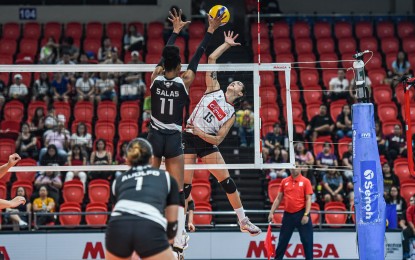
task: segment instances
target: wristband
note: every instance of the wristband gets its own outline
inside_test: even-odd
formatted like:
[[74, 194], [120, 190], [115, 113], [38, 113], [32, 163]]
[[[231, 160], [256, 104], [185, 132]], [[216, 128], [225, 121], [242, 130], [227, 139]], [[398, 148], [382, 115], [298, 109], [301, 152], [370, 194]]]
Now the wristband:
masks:
[[309, 215], [309, 213], [303, 213], [305, 214], [303, 215], [308, 217]]
[[168, 239], [170, 239], [174, 238], [177, 232], [178, 225], [178, 221], [173, 221], [175, 222], [168, 222], [167, 226], [167, 230], [166, 231]]

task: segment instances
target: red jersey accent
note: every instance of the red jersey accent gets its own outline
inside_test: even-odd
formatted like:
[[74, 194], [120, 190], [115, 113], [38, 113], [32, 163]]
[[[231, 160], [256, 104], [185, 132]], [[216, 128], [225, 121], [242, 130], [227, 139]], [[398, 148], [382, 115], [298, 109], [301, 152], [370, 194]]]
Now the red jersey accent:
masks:
[[208, 104], [208, 109], [214, 114], [216, 118], [220, 121], [227, 116], [226, 115], [226, 114], [219, 105], [216, 101], [215, 99]]

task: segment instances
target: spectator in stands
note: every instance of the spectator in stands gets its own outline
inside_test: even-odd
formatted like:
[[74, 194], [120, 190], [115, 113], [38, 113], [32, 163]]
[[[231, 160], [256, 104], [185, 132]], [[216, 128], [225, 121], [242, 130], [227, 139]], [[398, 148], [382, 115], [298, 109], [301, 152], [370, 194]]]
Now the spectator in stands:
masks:
[[[146, 90], [146, 86], [143, 80], [143, 76], [141, 72], [132, 72], [127, 74], [125, 78], [124, 77], [125, 84], [121, 85], [120, 88], [120, 99], [123, 101], [133, 100], [137, 100], [141, 99], [144, 95]], [[131, 61], [127, 62], [130, 64], [143, 64], [143, 62], [138, 58], [139, 56], [139, 52], [134, 50], [131, 54]]]
[[[59, 202], [60, 190], [62, 187], [62, 183], [59, 172], [48, 171], [46, 172], [41, 172], [36, 179], [34, 184], [36, 188], [40, 188], [40, 186], [44, 185], [48, 187], [48, 192], [53, 199], [57, 202]], [[57, 152], [56, 145], [49, 145], [47, 149], [47, 153], [43, 156], [40, 162], [40, 166], [61, 166], [66, 165], [67, 159], [61, 156]]]
[[265, 137], [265, 145], [263, 149], [265, 148], [268, 152], [264, 152], [270, 156], [272, 156], [276, 153], [280, 154], [282, 157], [281, 156], [282, 161], [287, 162], [288, 160], [288, 154], [286, 150], [285, 149], [286, 136], [282, 134], [282, 131], [279, 123], [275, 123], [273, 128], [273, 132], [268, 133]]
[[71, 142], [71, 146], [73, 149], [75, 145], [79, 145], [81, 147], [81, 151], [86, 158], [88, 158], [90, 153], [92, 150], [92, 138], [91, 134], [87, 132], [87, 128], [85, 124], [81, 122], [76, 126], [76, 133], [73, 133], [70, 140]]
[[138, 51], [142, 50], [144, 45], [145, 41], [144, 37], [138, 32], [135, 26], [136, 25], [130, 25], [128, 29], [128, 33], [126, 34], [125, 34], [123, 42], [124, 44], [124, 50], [129, 51]]
[[[130, 143], [126, 141], [124, 142], [123, 142], [120, 148], [120, 152], [116, 155], [115, 162], [116, 165], [124, 165], [126, 162], [127, 151], [128, 143]], [[115, 174], [115, 178], [122, 174], [122, 172], [121, 171], [117, 171]]]
[[31, 215], [32, 204], [31, 204], [29, 199], [26, 194], [25, 188], [23, 187], [18, 187], [16, 191], [16, 196], [21, 196], [25, 198], [26, 202], [25, 204], [20, 204], [18, 207], [14, 208], [6, 208], [6, 212], [10, 214], [10, 219], [13, 223], [14, 224], [13, 229], [15, 231], [19, 231], [21, 227], [22, 228], [26, 228], [28, 225], [28, 220], [30, 213]]
[[56, 43], [53, 37], [49, 37], [48, 40], [45, 45], [41, 48], [40, 52], [39, 63], [44, 64], [54, 64], [55, 62], [56, 57], [60, 56], [59, 55], [58, 50], [59, 52], [59, 44]]
[[90, 61], [86, 53], [82, 53], [79, 58], [79, 60], [78, 64], [85, 64], [83, 65], [87, 64], [90, 64]]
[[94, 104], [95, 96], [95, 91], [96, 93], [95, 86], [95, 82], [90, 77], [90, 73], [88, 72], [82, 72], [82, 77], [77, 79], [76, 84], [76, 90], [77, 100], [80, 101], [85, 101], [83, 100], [89, 101]]
[[[164, 28], [163, 33], [164, 42], [167, 42], [169, 38], [173, 31], [173, 24], [167, 17], [164, 24]], [[186, 21], [186, 16], [183, 14], [181, 9], [177, 6], [171, 6], [170, 8], [170, 12], [172, 13], [176, 13], [180, 15], [182, 21]], [[179, 35], [187, 40], [189, 37], [188, 32], [187, 34], [187, 29], [183, 28], [180, 32]]]
[[306, 137], [310, 137], [311, 141], [314, 142], [317, 137], [320, 136], [326, 136], [330, 135], [333, 131], [335, 126], [332, 121], [330, 116], [327, 113], [327, 107], [324, 103], [320, 106], [320, 110], [319, 114], [313, 117], [310, 122], [309, 125], [307, 125], [305, 133]]
[[103, 63], [104, 64], [123, 64], [123, 62], [119, 59], [118, 55], [118, 51], [116, 47], [112, 47], [110, 51], [110, 55], [109, 56]]
[[390, 165], [387, 162], [383, 164], [382, 168], [384, 185], [384, 192], [386, 196], [387, 194], [387, 193], [391, 188], [393, 186], [399, 187], [400, 186], [400, 182], [399, 179], [394, 173], [391, 169]]
[[304, 144], [300, 142], [301, 143], [297, 143], [294, 145], [295, 155], [295, 159], [301, 163], [311, 167], [312, 166], [314, 165], [315, 160], [313, 154], [309, 151], [305, 149]]
[[98, 102], [108, 100], [110, 100], [116, 103], [117, 102], [117, 98], [115, 90], [115, 83], [113, 79], [108, 78], [108, 72], [100, 72], [100, 79], [96, 79], [96, 101]]
[[49, 105], [51, 90], [50, 92], [51, 86], [51, 85], [49, 81], [49, 77], [47, 73], [45, 72], [41, 72], [38, 79], [37, 79], [33, 85], [32, 90], [32, 101], [34, 101], [38, 100], [43, 101], [48, 105]]
[[25, 103], [26, 99], [28, 95], [28, 89], [26, 85], [22, 82], [22, 78], [23, 79], [21, 74], [15, 74], [14, 77], [14, 84], [12, 84], [9, 88], [9, 98], [12, 99], [16, 99], [24, 103]]
[[35, 113], [30, 123], [30, 131], [36, 136], [43, 136], [43, 134], [45, 130], [45, 118], [44, 111], [42, 107], [38, 107], [37, 109], [36, 107]]
[[151, 114], [151, 96], [147, 96], [146, 98], [145, 96], [143, 107], [143, 112], [142, 119], [143, 121], [150, 120]]
[[38, 155], [37, 143], [37, 139], [35, 135], [34, 134], [30, 132], [30, 127], [28, 123], [23, 123], [21, 127], [21, 131], [16, 141], [16, 149], [17, 153], [22, 157], [20, 158], [30, 158], [37, 159]]
[[410, 239], [415, 237], [415, 195], [414, 195], [410, 197], [410, 205], [406, 211], [406, 216], [407, 226], [403, 231], [403, 245], [402, 243], [403, 250], [403, 254], [404, 258], [409, 258], [409, 247]]
[[74, 65], [75, 63], [75, 62], [71, 60], [71, 56], [69, 52], [64, 52], [62, 55], [62, 59], [57, 62], [57, 65]]
[[386, 137], [386, 145], [387, 157], [388, 159], [390, 164], [392, 165], [394, 160], [399, 156], [397, 155], [406, 156], [406, 151], [407, 147], [405, 138], [402, 132], [401, 126], [397, 123], [394, 127], [394, 133]]
[[342, 155], [338, 155], [342, 157], [342, 164], [345, 169], [345, 170], [343, 173], [347, 181], [347, 189], [349, 190], [353, 189], [353, 150], [352, 143], [351, 141], [348, 145], [348, 150]]
[[375, 123], [375, 129], [377, 142], [378, 146], [379, 154], [382, 155], [386, 155], [386, 140], [382, 132], [381, 124], [380, 122], [376, 120]]
[[332, 169], [330, 169], [326, 172], [328, 173], [323, 176], [323, 188], [324, 186], [323, 193], [325, 202], [336, 201], [343, 201], [343, 181], [342, 176], [338, 174], [336, 170]]
[[394, 78], [394, 79], [398, 80], [404, 75], [408, 74], [410, 69], [411, 65], [408, 60], [406, 53], [405, 53], [401, 51], [397, 54], [397, 57], [395, 61], [393, 61], [392, 66], [392, 71]]
[[72, 37], [68, 37], [64, 38], [61, 45], [60, 46], [60, 53], [62, 54], [66, 53], [69, 55], [69, 59], [73, 61], [75, 61], [78, 59], [79, 53], [79, 49], [75, 46], [74, 45], [74, 41]]
[[49, 149], [49, 145], [53, 145], [60, 157], [64, 158], [65, 162], [67, 157], [67, 153], [66, 151], [69, 145], [70, 137], [67, 130], [66, 130], [62, 121], [58, 121], [58, 125], [54, 127], [54, 129], [46, 132], [44, 136], [44, 145], [45, 147], [40, 150], [39, 159], [41, 162], [43, 156]]
[[6, 100], [7, 94], [7, 87], [4, 81], [0, 79], [0, 109], [3, 109], [3, 106]]
[[405, 216], [407, 205], [405, 199], [402, 198], [399, 192], [398, 186], [391, 186], [389, 190], [388, 194], [386, 197], [386, 203], [394, 205], [396, 205], [396, 208], [398, 216], [399, 225], [402, 229], [406, 229]]
[[348, 99], [350, 98], [349, 93], [349, 81], [345, 76], [345, 72], [343, 69], [339, 69], [338, 72], [338, 76], [331, 79], [329, 83], [330, 97], [331, 100]]
[[321, 181], [322, 177], [327, 173], [330, 167], [337, 167], [338, 163], [336, 155], [332, 152], [331, 144], [327, 142], [325, 142], [323, 146], [323, 150], [317, 155], [316, 160], [317, 166], [323, 170], [319, 171], [319, 176], [317, 176], [317, 182]]
[[[82, 166], [87, 165], [87, 159], [82, 152], [81, 147], [79, 144], [74, 144], [76, 145], [72, 146], [72, 150], [69, 156], [68, 157], [68, 165], [71, 166]], [[65, 178], [65, 182], [73, 180], [74, 177], [78, 177], [83, 184], [84, 189], [84, 193], [86, 189], [86, 182], [87, 176], [85, 172], [83, 171], [69, 171], [68, 173], [67, 171]]]
[[[96, 142], [95, 149], [96, 150], [91, 153], [90, 164], [93, 165], [111, 165], [112, 163], [112, 156], [111, 152], [107, 151], [106, 148], [106, 144], [105, 140], [99, 138]], [[93, 179], [109, 179], [111, 176], [111, 172], [98, 172], [94, 171], [89, 174], [90, 178]]]
[[350, 107], [347, 103], [346, 105], [344, 105], [341, 113], [337, 116], [336, 125], [337, 130], [336, 135], [338, 139], [340, 139], [346, 136], [347, 137], [352, 138], [352, 124], [351, 111]]
[[[103, 42], [103, 43], [102, 47], [99, 48], [97, 57], [98, 59], [98, 61], [102, 62], [110, 58], [111, 56], [111, 52], [112, 46], [111, 39], [109, 38], [105, 38]], [[113, 47], [116, 49], [118, 48]]]
[[[46, 116], [44, 119], [45, 130], [50, 130], [52, 129], [58, 125], [58, 121], [57, 116], [55, 113], [55, 109], [53, 105], [50, 105], [48, 108], [48, 112]], [[43, 113], [43, 108], [42, 111]]]
[[52, 83], [52, 85], [53, 97], [54, 101], [60, 101], [69, 102], [69, 97], [71, 89], [71, 88], [70, 84], [68, 80], [62, 73], [58, 72], [56, 73], [55, 74], [55, 78]]
[[[33, 203], [33, 211], [40, 213], [38, 212], [50, 213], [55, 211], [55, 200], [47, 195], [49, 194], [48, 193], [47, 186], [43, 185], [39, 188], [39, 197], [34, 200]], [[54, 221], [54, 216], [52, 215], [38, 215], [36, 224], [39, 225], [44, 225]]]
[[242, 109], [238, 110], [236, 114], [235, 126], [238, 127], [239, 134], [240, 140], [240, 146], [243, 147], [254, 147], [253, 137], [254, 127], [254, 113], [253, 113], [251, 104], [247, 101], [244, 101], [242, 105]]

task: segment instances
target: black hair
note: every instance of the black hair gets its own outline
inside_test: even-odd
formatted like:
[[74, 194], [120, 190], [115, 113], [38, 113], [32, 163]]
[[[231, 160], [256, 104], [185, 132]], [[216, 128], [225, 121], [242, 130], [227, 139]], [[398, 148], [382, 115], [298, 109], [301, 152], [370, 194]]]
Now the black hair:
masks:
[[105, 151], [106, 147], [106, 141], [103, 139], [101, 138], [97, 140], [95, 144], [95, 148], [97, 149], [98, 147], [98, 143], [102, 141], [104, 144], [104, 148], [103, 148]]
[[76, 128], [76, 133], [79, 137], [80, 136], [79, 129], [80, 126], [84, 126], [85, 130], [84, 135], [85, 137], [86, 135], [88, 132], [87, 133], [87, 128], [85, 124], [82, 122], [78, 123], [78, 124]]
[[18, 196], [18, 193], [17, 195], [19, 188], [22, 188], [24, 191], [24, 196], [22, 196], [26, 199], [27, 199], [27, 195], [26, 190], [23, 186], [18, 186], [16, 190], [16, 192], [15, 196]]
[[175, 70], [181, 63], [180, 52], [179, 48], [176, 46], [172, 45], [169, 45], [165, 46], [162, 53], [163, 61], [163, 66], [166, 72]]
[[43, 117], [45, 117], [45, 115], [44, 111], [42, 107], [37, 107], [35, 111], [35, 113], [32, 119], [32, 123], [37, 126], [38, 126], [40, 119], [38, 115], [37, 114], [38, 111], [41, 110], [43, 114]]
[[236, 98], [233, 102], [234, 107], [236, 107], [241, 108], [242, 102], [245, 101], [246, 89], [245, 85], [241, 82], [242, 83], [242, 87], [241, 91], [243, 95]]
[[[408, 57], [406, 53], [402, 51], [398, 52], [398, 53], [396, 57], [396, 62], [398, 67], [400, 67], [400, 65], [403, 69], [405, 67], [408, 60]], [[403, 53], [404, 57], [404, 58], [401, 64], [401, 62], [400, 62], [398, 58], [399, 54], [399, 53]]]
[[121, 145], [120, 154], [121, 156], [125, 156], [128, 154], [125, 154], [122, 148], [124, 145], [127, 145], [127, 150], [128, 152], [128, 148], [129, 142], [128, 141], [124, 141]]
[[79, 158], [82, 162], [84, 158], [84, 155], [80, 145], [79, 144], [75, 144], [72, 148], [72, 157], [73, 159], [74, 153], [73, 151], [77, 148], [78, 148], [80, 152], [79, 154]]
[[136, 138], [129, 143], [127, 149], [127, 158], [130, 165], [133, 166], [145, 165], [149, 163], [149, 161], [153, 154], [152, 146], [151, 145], [146, 139], [140, 138]]

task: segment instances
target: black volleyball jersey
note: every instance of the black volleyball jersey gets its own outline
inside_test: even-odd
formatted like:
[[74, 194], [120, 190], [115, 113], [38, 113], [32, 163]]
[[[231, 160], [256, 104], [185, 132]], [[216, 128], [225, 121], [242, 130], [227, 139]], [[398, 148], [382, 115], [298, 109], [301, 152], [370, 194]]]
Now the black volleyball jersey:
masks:
[[172, 79], [168, 79], [163, 76], [156, 77], [151, 86], [151, 127], [163, 133], [171, 134], [182, 130], [183, 118], [183, 110], [189, 99], [187, 90], [181, 77], [176, 77]]
[[172, 205], [179, 205], [179, 194], [177, 182], [166, 171], [153, 168], [150, 166], [136, 166], [121, 174], [113, 183], [112, 191], [116, 199], [116, 203], [111, 216], [121, 216], [124, 212], [128, 216], [134, 215], [151, 220], [161, 225], [166, 229], [167, 221], [164, 216], [164, 211], [167, 206]]

